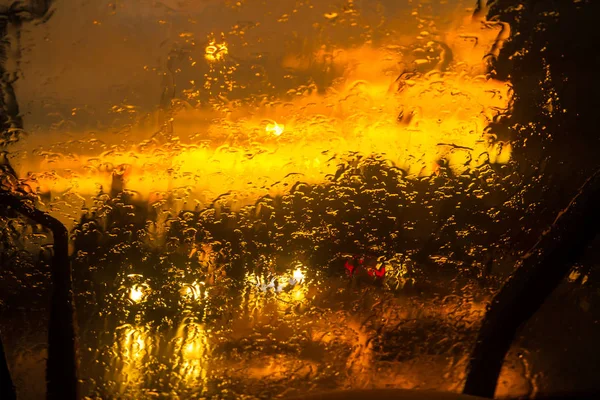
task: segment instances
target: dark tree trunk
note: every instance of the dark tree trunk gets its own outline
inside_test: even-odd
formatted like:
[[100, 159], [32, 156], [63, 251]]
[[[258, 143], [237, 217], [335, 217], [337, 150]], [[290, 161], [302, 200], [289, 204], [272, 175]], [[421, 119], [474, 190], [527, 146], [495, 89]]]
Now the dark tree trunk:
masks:
[[11, 400], [16, 400], [16, 391], [11, 377], [6, 358], [3, 344], [2, 339], [0, 333], [0, 394], [2, 394], [2, 399]]
[[468, 367], [466, 382], [463, 393], [471, 395], [493, 398], [503, 361], [517, 332], [518, 328], [538, 310], [546, 299], [565, 277], [574, 263], [582, 256], [586, 248], [596, 236], [600, 226], [600, 172], [597, 172], [584, 184], [566, 209], [562, 210], [554, 222], [527, 254], [523, 256], [515, 273], [511, 276], [493, 299], [484, 317]]
[[62, 223], [48, 214], [36, 209], [31, 205], [14, 195], [7, 193], [0, 193], [0, 204], [7, 206], [38, 224], [43, 226], [52, 231], [54, 241], [51, 268], [51, 274], [53, 287], [51, 300], [48, 336], [48, 354], [46, 375], [47, 379], [47, 398], [59, 400], [76, 400], [78, 396], [78, 386], [77, 369], [75, 311], [73, 299], [71, 271], [71, 266], [68, 251], [68, 231]]

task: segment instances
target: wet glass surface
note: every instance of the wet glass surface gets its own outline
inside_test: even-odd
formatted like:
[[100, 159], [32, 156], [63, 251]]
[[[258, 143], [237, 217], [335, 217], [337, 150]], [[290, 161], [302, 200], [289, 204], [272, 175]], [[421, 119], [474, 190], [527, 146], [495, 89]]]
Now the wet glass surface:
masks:
[[[514, 138], [489, 127], [510, 113], [511, 83], [488, 76], [488, 61], [507, 34], [501, 25], [475, 15], [472, 1], [163, 0], [55, 1], [51, 18], [14, 27], [5, 36], [15, 51], [9, 52], [2, 68], [18, 77], [14, 84], [24, 128], [13, 121], [14, 140], [7, 155], [20, 183], [3, 174], [3, 188], [18, 185], [39, 196], [38, 205], [70, 228], [79, 336], [82, 393], [90, 398], [181, 398], [250, 399], [292, 395], [325, 389], [391, 387], [461, 391], [466, 361], [487, 303], [514, 266], [519, 227], [514, 224], [537, 205], [523, 200], [529, 182], [512, 158]], [[2, 215], [2, 273], [0, 303], [2, 333], [15, 383], [24, 399], [43, 395], [51, 234], [24, 221]], [[552, 367], [573, 359], [552, 351], [556, 343], [566, 346], [563, 335], [535, 335], [551, 326], [548, 305], [515, 345], [506, 361], [497, 395], [514, 397], [573, 387], [557, 384], [552, 375], [575, 377], [576, 373]], [[583, 348], [597, 327], [588, 314], [598, 295], [581, 281], [591, 272], [576, 268], [562, 289], [583, 314], [576, 318], [566, 302], [555, 299], [573, 319], [566, 329], [582, 328], [576, 345]]]

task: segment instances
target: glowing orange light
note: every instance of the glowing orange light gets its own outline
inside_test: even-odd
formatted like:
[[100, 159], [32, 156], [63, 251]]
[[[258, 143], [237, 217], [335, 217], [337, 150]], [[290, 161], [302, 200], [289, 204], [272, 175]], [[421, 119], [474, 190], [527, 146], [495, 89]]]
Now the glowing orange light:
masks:
[[296, 269], [293, 273], [293, 279], [299, 282], [303, 281], [305, 276], [302, 270], [298, 269]]
[[275, 135], [275, 136], [279, 136], [284, 132], [285, 126], [281, 124], [276, 124], [278, 123], [274, 122], [269, 124], [266, 127], [266, 131]]
[[[287, 52], [281, 61], [281, 68], [303, 74], [314, 74], [313, 67], [327, 62], [341, 77], [322, 93], [311, 87], [298, 87], [257, 108], [254, 102], [231, 102], [224, 97], [218, 109], [208, 110], [187, 106], [174, 109], [172, 117], [173, 131], [178, 133], [168, 145], [145, 141], [149, 131], [146, 121], [161, 120], [160, 111], [142, 119], [134, 105], [118, 104], [111, 111], [141, 118], [130, 130], [131, 139], [144, 139], [143, 145], [102, 152], [100, 148], [83, 152], [75, 156], [49, 151], [19, 166], [19, 173], [25, 176], [30, 172], [28, 183], [35, 190], [60, 196], [79, 202], [115, 186], [116, 177], [123, 181], [121, 186], [136, 195], [136, 200], [155, 199], [175, 188], [191, 188], [185, 195], [188, 206], [196, 201], [208, 202], [229, 191], [240, 193], [234, 207], [252, 204], [270, 188], [269, 194], [290, 189], [299, 175], [308, 184], [321, 184], [327, 176], [336, 173], [338, 165], [327, 151], [334, 148], [339, 157], [357, 151], [366, 154], [382, 154], [405, 172], [408, 179], [440, 173], [439, 160], [456, 176], [468, 174], [486, 164], [506, 164], [511, 158], [512, 146], [485, 132], [485, 127], [510, 105], [510, 88], [508, 84], [487, 78], [482, 59], [497, 36], [494, 30], [481, 30], [480, 24], [467, 21], [463, 27], [449, 31], [444, 40], [454, 52], [453, 61], [446, 70], [435, 70], [425, 74], [402, 74], [401, 64], [419, 64], [418, 60], [397, 54], [395, 45], [374, 47], [372, 43], [357, 47], [330, 49], [324, 47], [312, 52]], [[226, 75], [233, 79], [239, 75], [217, 66], [227, 58], [228, 50], [225, 37], [207, 39], [204, 56], [222, 79]], [[464, 44], [464, 33], [477, 33], [480, 45], [474, 48]], [[98, 131], [92, 142], [95, 146], [111, 133]], [[128, 165], [126, 175], [114, 174], [114, 166]], [[423, 48], [437, 48], [437, 41], [423, 42]], [[181, 293], [186, 298], [197, 296], [191, 288]], [[285, 131], [286, 137], [273, 146], [274, 137], [280, 137]], [[130, 301], [141, 301], [143, 295], [133, 294]], [[433, 32], [419, 31], [422, 36], [433, 37]], [[239, 137], [248, 139], [234, 143], [229, 139]], [[332, 12], [326, 18], [341, 18]], [[64, 222], [71, 227], [71, 220], [65, 217]], [[202, 82], [194, 80], [192, 86]]]
[[135, 303], [138, 303], [144, 300], [146, 296], [148, 291], [148, 286], [138, 284], [133, 286], [130, 290], [129, 295], [129, 299]]

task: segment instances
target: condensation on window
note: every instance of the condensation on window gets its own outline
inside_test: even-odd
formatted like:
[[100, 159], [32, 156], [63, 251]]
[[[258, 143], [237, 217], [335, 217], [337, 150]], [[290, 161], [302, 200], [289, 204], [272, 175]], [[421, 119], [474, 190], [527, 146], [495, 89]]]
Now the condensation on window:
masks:
[[[3, 94], [8, 128], [1, 142], [14, 173], [2, 175], [3, 189], [17, 186], [37, 197], [37, 206], [60, 220], [70, 231], [79, 343], [81, 389], [86, 398], [190, 398], [259, 399], [333, 389], [393, 387], [461, 391], [466, 363], [488, 300], [514, 268], [516, 257], [510, 238], [516, 221], [536, 206], [522, 201], [528, 184], [513, 157], [513, 135], [493, 126], [511, 114], [512, 82], [490, 74], [490, 65], [511, 32], [505, 24], [487, 20], [474, 1], [162, 0], [56, 0], [45, 16], [30, 15], [19, 27], [4, 21]], [[2, 214], [0, 324], [13, 376], [22, 398], [39, 397], [44, 391], [51, 236], [41, 228]], [[523, 342], [507, 358], [496, 395], [514, 397], [537, 393], [541, 379]], [[586, 273], [574, 270], [573, 281], [581, 282]]]

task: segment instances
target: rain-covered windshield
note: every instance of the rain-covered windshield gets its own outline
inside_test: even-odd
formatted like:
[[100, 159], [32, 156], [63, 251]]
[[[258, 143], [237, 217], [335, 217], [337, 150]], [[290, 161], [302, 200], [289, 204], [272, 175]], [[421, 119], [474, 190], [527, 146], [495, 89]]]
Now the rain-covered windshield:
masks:
[[[500, 54], [526, 7], [515, 1], [494, 18], [472, 0], [126, 0], [55, 0], [46, 12], [1, 19], [3, 133], [2, 190], [35, 194], [37, 207], [61, 221], [69, 229], [79, 347], [81, 393], [88, 398], [168, 398], [261, 399], [333, 389], [390, 387], [461, 392], [465, 369], [485, 307], [526, 249], [533, 244], [582, 178], [560, 177], [573, 185], [564, 194], [542, 179], [546, 170], [544, 148], [550, 120], [563, 111], [547, 58], [531, 75], [493, 62], [528, 56], [524, 53]], [[582, 358], [600, 360], [598, 346], [586, 348], [598, 333], [598, 293], [590, 261], [581, 261], [506, 356], [496, 396], [515, 397], [595, 387], [594, 373], [566, 367]], [[8, 212], [0, 214], [0, 330], [12, 376], [22, 399], [44, 396], [52, 236], [45, 230]], [[545, 99], [538, 114], [523, 115], [524, 96], [514, 99], [517, 89]], [[549, 28], [557, 17], [544, 8], [540, 18]], [[10, 15], [12, 1], [1, 0], [0, 12]]]

